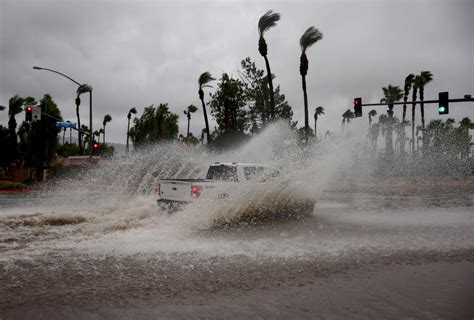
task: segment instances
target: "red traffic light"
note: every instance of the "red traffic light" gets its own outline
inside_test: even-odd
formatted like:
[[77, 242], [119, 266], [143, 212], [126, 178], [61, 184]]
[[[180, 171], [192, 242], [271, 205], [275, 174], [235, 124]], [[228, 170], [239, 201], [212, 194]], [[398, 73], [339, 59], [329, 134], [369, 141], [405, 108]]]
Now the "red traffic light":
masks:
[[97, 150], [99, 148], [99, 144], [98, 143], [94, 143], [93, 146], [93, 148]]
[[31, 110], [32, 112], [32, 106], [31, 105], [27, 105], [26, 107], [26, 111], [30, 112]]
[[356, 98], [354, 100], [354, 105], [358, 105], [359, 104], [359, 100], [360, 99]]

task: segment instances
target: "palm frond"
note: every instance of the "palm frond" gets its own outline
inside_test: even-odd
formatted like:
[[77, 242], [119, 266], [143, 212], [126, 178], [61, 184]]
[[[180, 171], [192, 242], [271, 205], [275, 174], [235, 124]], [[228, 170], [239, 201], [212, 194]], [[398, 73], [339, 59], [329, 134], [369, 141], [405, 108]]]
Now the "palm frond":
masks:
[[315, 113], [318, 115], [324, 114], [324, 110], [326, 110], [321, 106], [317, 106], [319, 107], [315, 108]]
[[423, 84], [423, 86], [432, 81], [433, 80], [433, 76], [431, 72], [429, 71], [421, 71], [420, 73], [420, 77]]
[[106, 116], [105, 114], [103, 121], [103, 125], [104, 125], [112, 120], [112, 118], [108, 113]]
[[212, 76], [209, 72], [205, 72], [201, 74], [198, 80], [199, 88], [201, 89], [205, 87], [211, 87], [211, 86], [207, 84], [210, 82], [216, 80], [216, 79], [212, 77]]
[[303, 52], [312, 45], [323, 38], [323, 34], [317, 29], [313, 26], [310, 26], [301, 37], [300, 40], [300, 45]]
[[196, 112], [198, 109], [196, 106], [191, 104], [191, 106], [190, 104], [187, 108], [187, 112], [192, 113]]
[[83, 84], [79, 86], [77, 90], [77, 95], [79, 96], [83, 93], [89, 92], [93, 90], [92, 86], [91, 86], [87, 84]]
[[134, 107], [132, 107], [129, 111], [130, 114], [136, 114], [137, 112], [136, 108]]
[[272, 27], [276, 26], [276, 22], [280, 20], [280, 14], [278, 13], [274, 13], [273, 10], [270, 10], [260, 17], [258, 24], [259, 35], [262, 37], [265, 31], [269, 30]]

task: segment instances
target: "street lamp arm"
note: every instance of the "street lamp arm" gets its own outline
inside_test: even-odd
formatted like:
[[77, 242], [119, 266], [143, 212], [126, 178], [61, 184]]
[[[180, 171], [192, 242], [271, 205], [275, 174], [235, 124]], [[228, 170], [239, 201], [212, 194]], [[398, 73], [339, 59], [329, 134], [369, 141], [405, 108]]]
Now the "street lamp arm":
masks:
[[55, 70], [50, 69], [36, 66], [33, 66], [33, 69], [38, 70], [44, 70], [52, 72], [60, 75], [66, 78], [80, 86], [83, 85], [70, 77], [62, 73]]

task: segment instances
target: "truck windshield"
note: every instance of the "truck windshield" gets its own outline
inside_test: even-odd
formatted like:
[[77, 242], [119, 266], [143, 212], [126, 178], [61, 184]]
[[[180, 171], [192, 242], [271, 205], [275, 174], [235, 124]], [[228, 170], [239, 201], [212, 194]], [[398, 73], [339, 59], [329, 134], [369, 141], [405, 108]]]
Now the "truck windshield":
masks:
[[237, 167], [233, 166], [220, 165], [216, 166], [211, 166], [208, 171], [206, 178], [206, 179], [211, 180], [213, 180], [234, 181], [234, 182], [238, 181], [237, 172]]

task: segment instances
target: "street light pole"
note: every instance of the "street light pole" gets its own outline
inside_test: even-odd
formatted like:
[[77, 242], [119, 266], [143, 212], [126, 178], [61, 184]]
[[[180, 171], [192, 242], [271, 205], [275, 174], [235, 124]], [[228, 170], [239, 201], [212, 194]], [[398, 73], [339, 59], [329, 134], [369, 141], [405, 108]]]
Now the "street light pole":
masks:
[[[92, 87], [89, 86], [90, 88], [89, 92], [90, 96], [90, 111], [89, 140], [89, 151], [90, 153], [89, 158], [92, 162], [93, 146], [93, 127], [92, 122], [93, 124], [92, 105]], [[52, 72], [60, 75], [68, 79], [73, 82], [79, 86], [80, 86], [84, 85], [82, 84], [70, 77], [58, 71], [51, 69], [37, 66], [33, 66], [33, 69], [38, 70], [44, 70]]]

